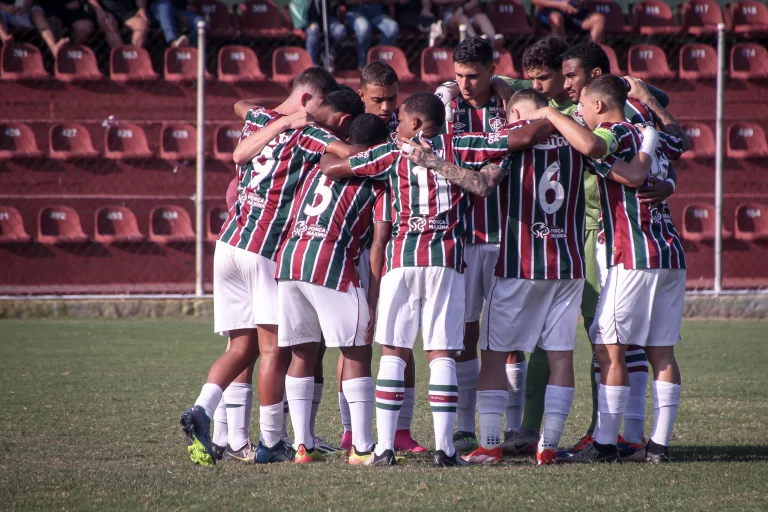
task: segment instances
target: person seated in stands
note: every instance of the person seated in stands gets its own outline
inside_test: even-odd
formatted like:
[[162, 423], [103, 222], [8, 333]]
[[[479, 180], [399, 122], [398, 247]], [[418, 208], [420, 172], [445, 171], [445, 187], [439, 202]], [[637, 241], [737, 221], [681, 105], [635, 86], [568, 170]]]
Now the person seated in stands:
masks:
[[416, 32], [427, 34], [429, 33], [431, 25], [436, 22], [436, 17], [432, 11], [431, 0], [399, 0], [399, 3], [395, 6], [396, 12], [396, 19], [400, 27]]
[[454, 31], [463, 26], [466, 31], [465, 37], [474, 37], [478, 36], [488, 39], [495, 49], [502, 48], [505, 39], [502, 34], [497, 33], [492, 23], [485, 12], [485, 8], [494, 0], [470, 0], [466, 2], [462, 1], [453, 2], [444, 9], [443, 19], [432, 25], [430, 32], [429, 46], [439, 46], [445, 38], [445, 27]]
[[[79, 44], [86, 44], [88, 40], [95, 31], [95, 27], [92, 16], [89, 11], [85, 0], [28, 0], [24, 5], [31, 8], [30, 14], [33, 24], [39, 31], [42, 38], [51, 52], [55, 56], [61, 47], [72, 41]], [[56, 37], [63, 31], [67, 31], [70, 37]]]
[[590, 12], [586, 7], [582, 5], [581, 0], [531, 0], [538, 9], [538, 19], [544, 28], [549, 28], [553, 36], [565, 38], [567, 30], [580, 34], [589, 32], [591, 41], [599, 44], [604, 42], [606, 18], [604, 14], [596, 12]]
[[[197, 22], [204, 18], [189, 10], [187, 0], [155, 0], [150, 5], [150, 12], [153, 21], [157, 22], [161, 27], [167, 44], [173, 47], [197, 46]], [[186, 28], [186, 34], [180, 34], [178, 27], [180, 24]]]
[[31, 29], [33, 26], [28, 15], [29, 7], [24, 3], [19, 5], [13, 0], [0, 0], [0, 41], [4, 44], [12, 41], [13, 37], [9, 30], [13, 28]]
[[346, 0], [347, 9], [345, 22], [347, 29], [354, 33], [356, 41], [356, 47], [358, 62], [358, 69], [362, 71], [367, 63], [367, 50], [371, 45], [374, 27], [380, 32], [379, 45], [394, 45], [399, 33], [399, 24], [385, 13], [382, 5], [378, 3], [368, 3], [364, 0]]
[[[295, 28], [306, 31], [306, 48], [316, 66], [323, 66], [320, 49], [323, 32], [322, 0], [290, 0], [290, 12]], [[338, 9], [338, 1], [329, 0], [327, 4], [327, 20], [329, 32], [330, 54], [331, 61], [327, 63], [329, 71], [333, 72], [336, 51], [339, 45], [347, 36], [347, 32], [343, 24], [333, 15]]]
[[120, 32], [124, 26], [132, 31], [131, 44], [138, 47], [143, 47], [146, 41], [149, 25], [149, 19], [147, 9], [147, 0], [88, 0], [89, 4], [93, 11], [100, 28], [104, 31], [106, 41], [111, 48], [115, 48], [124, 44]]

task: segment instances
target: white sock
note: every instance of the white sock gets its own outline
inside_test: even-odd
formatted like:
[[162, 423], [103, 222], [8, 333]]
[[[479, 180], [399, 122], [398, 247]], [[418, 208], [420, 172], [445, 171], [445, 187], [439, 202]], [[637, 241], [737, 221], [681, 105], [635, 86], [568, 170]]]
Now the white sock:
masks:
[[508, 400], [506, 408], [506, 426], [505, 431], [512, 431], [519, 432], [522, 424], [523, 409], [525, 397], [525, 386], [527, 369], [526, 360], [521, 362], [513, 364], [506, 364], [506, 370], [508, 386]]
[[195, 406], [200, 406], [204, 409], [207, 416], [212, 419], [216, 408], [221, 400], [223, 395], [222, 390], [218, 385], [211, 383], [207, 383], [202, 386], [200, 394], [195, 403]]
[[477, 401], [477, 382], [480, 370], [479, 359], [475, 359], [465, 362], [457, 362], [455, 365], [459, 392], [457, 405], [458, 431], [475, 433], [475, 416]]
[[669, 446], [671, 436], [678, 408], [681, 391], [681, 385], [662, 381], [655, 380], [652, 385], [652, 392], [654, 419], [651, 440], [660, 445]]
[[647, 366], [644, 371], [636, 371], [629, 373], [630, 387], [630, 392], [624, 419], [623, 438], [630, 443], [642, 443], [644, 438], [645, 410], [645, 400], [648, 378]]
[[508, 391], [500, 390], [486, 390], [477, 392], [477, 400], [480, 435], [479, 441], [481, 446], [487, 449], [491, 449], [499, 447], [501, 443], [502, 421], [503, 416], [508, 399]]
[[599, 428], [595, 440], [597, 443], [607, 445], [616, 445], [622, 419], [625, 412], [630, 390], [628, 386], [610, 386], [601, 384], [598, 389], [598, 406]]
[[310, 434], [314, 440], [315, 435], [315, 429], [316, 417], [322, 398], [324, 383], [323, 377], [314, 377], [314, 386], [311, 410], [310, 419]]
[[228, 443], [228, 436], [227, 413], [225, 400], [223, 397], [215, 410], [213, 418], [214, 424], [212, 442], [219, 446], [226, 447]]
[[386, 450], [394, 450], [394, 439], [396, 431], [399, 413], [404, 399], [404, 379], [406, 363], [403, 359], [393, 356], [382, 356], [376, 383], [376, 391], [375, 395], [376, 405], [377, 437], [376, 452], [379, 456]]
[[[599, 393], [599, 389], [601, 384], [601, 370], [598, 362], [595, 356], [593, 356], [594, 379]], [[596, 438], [599, 431], [600, 419], [599, 413], [598, 415], [594, 430], [591, 435], [593, 440]]]
[[224, 400], [227, 404], [226, 413], [228, 425], [229, 446], [235, 451], [241, 449], [249, 440], [249, 428], [250, 418], [253, 400], [253, 390], [251, 384], [241, 383], [231, 383], [224, 392]]
[[313, 395], [314, 391], [314, 377], [294, 378], [296, 377], [286, 376], [286, 393], [288, 400], [290, 414], [294, 435], [294, 448], [298, 449], [299, 445], [304, 445], [307, 450], [314, 448], [314, 442], [313, 438], [310, 434], [310, 421]]
[[[345, 432], [351, 432], [351, 425], [350, 408], [347, 400], [343, 391], [338, 393], [338, 398], [341, 421], [344, 431]], [[343, 390], [343, 383], [342, 388]]]
[[276, 404], [267, 406], [260, 406], [259, 411], [259, 418], [260, 438], [265, 447], [271, 448], [276, 445], [281, 439], [281, 431], [283, 427], [284, 419], [284, 409], [282, 401]]
[[398, 419], [397, 430], [410, 430], [414, 412], [415, 402], [415, 388], [404, 388], [404, 399]]
[[280, 434], [282, 438], [289, 438], [288, 429], [288, 420], [290, 416], [289, 406], [287, 396], [284, 391], [283, 404], [283, 412], [282, 421], [281, 434]]
[[374, 445], [372, 430], [372, 422], [374, 405], [375, 387], [374, 380], [370, 377], [364, 377], [362, 378], [351, 379], [342, 382], [342, 388], [348, 400], [352, 424], [352, 443], [357, 451], [368, 452], [372, 450]]
[[545, 414], [543, 423], [542, 434], [538, 446], [538, 450], [551, 449], [556, 450], [565, 427], [566, 421], [573, 403], [575, 388], [571, 387], [564, 387], [552, 385], [548, 385], [546, 389], [544, 410]]
[[[436, 450], [442, 450], [448, 456], [453, 456], [455, 452], [452, 437], [457, 408], [458, 394], [458, 389], [456, 369], [456, 362], [452, 358], [442, 357], [430, 361], [429, 401], [432, 412], [435, 437], [435, 444]], [[472, 431], [474, 432], [474, 408], [473, 415]]]

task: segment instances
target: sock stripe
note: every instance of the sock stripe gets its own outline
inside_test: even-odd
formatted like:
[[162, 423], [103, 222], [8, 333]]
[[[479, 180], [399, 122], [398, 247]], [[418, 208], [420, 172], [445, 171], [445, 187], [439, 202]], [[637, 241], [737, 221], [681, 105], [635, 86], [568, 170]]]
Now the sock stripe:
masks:
[[649, 369], [647, 365], [642, 365], [640, 366], [636, 366], [628, 367], [628, 373], [648, 373]]
[[380, 409], [388, 410], [393, 411], [398, 411], [402, 408], [402, 403], [394, 404], [383, 402], [382, 402], [377, 399], [376, 402], [376, 407]]
[[449, 392], [458, 393], [458, 385], [443, 385], [429, 384], [429, 391], [434, 391]]
[[626, 364], [635, 363], [643, 363], [647, 364], [648, 362], [647, 356], [644, 351], [639, 353], [634, 354], [626, 353]]
[[448, 403], [458, 403], [458, 395], [441, 395], [429, 394], [428, 399], [430, 404], [435, 403], [441, 404]]
[[432, 412], [436, 412], [455, 413], [457, 409], [455, 406], [451, 407], [452, 406], [438, 406], [431, 403], [430, 404], [431, 410]]
[[405, 396], [404, 392], [394, 392], [377, 389], [375, 395], [377, 400], [396, 401], [402, 402]]

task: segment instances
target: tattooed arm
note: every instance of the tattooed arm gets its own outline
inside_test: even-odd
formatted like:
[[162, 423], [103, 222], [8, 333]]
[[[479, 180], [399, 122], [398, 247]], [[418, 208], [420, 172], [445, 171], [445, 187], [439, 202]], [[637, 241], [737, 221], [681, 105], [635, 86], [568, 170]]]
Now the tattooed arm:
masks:
[[637, 99], [645, 103], [648, 107], [656, 116], [660, 125], [660, 130], [681, 140], [683, 145], [683, 151], [687, 151], [691, 147], [689, 139], [679, 123], [675, 119], [661, 104], [649, 90], [647, 84], [641, 80], [630, 77], [626, 78], [631, 83], [631, 88], [628, 94], [629, 97]]

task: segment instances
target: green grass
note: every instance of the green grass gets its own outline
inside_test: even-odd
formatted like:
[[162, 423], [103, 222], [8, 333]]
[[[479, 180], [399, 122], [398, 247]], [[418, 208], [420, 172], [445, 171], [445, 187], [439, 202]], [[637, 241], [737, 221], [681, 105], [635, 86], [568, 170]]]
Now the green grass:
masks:
[[[299, 467], [289, 464], [261, 467], [233, 463], [205, 469], [190, 464], [178, 424], [179, 414], [195, 400], [210, 364], [224, 348], [223, 339], [212, 334], [210, 320], [90, 321], [0, 321], [0, 510], [55, 509], [131, 510], [140, 508], [173, 509], [338, 510], [560, 509], [579, 510], [711, 509], [765, 510], [768, 506], [768, 404], [766, 397], [768, 358], [768, 323], [733, 321], [687, 321], [684, 326], [684, 339], [678, 350], [685, 388], [672, 444], [673, 463], [662, 466], [634, 464], [538, 468], [525, 458], [508, 459], [501, 466], [432, 470], [427, 457], [412, 458], [407, 466], [398, 468], [351, 468], [339, 460]], [[581, 328], [577, 357], [577, 396], [563, 442], [575, 441], [589, 423], [588, 350]], [[334, 373], [336, 351], [330, 350], [326, 358], [326, 387], [318, 421], [318, 433], [337, 442], [340, 433]], [[417, 352], [418, 382], [414, 437], [431, 445], [431, 420], [426, 400], [427, 369], [424, 352]], [[251, 424], [257, 426], [257, 406]]]

